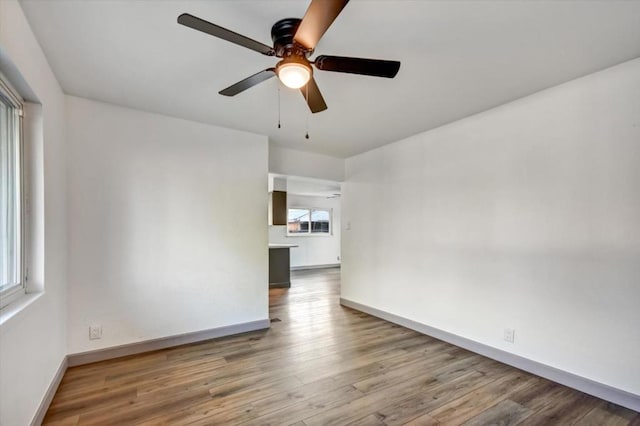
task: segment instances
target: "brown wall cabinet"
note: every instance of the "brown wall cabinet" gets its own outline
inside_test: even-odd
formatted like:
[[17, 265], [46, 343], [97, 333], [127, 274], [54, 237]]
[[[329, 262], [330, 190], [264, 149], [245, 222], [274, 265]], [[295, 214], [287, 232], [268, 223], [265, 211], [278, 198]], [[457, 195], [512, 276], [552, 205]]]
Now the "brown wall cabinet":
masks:
[[274, 191], [271, 193], [272, 201], [272, 225], [287, 225], [287, 193], [283, 191]]

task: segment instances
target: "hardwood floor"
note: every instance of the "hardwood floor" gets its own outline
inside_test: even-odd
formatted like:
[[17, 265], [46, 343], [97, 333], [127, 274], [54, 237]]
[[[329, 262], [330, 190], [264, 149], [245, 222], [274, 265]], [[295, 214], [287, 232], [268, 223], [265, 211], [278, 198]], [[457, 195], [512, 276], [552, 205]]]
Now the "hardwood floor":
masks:
[[236, 424], [251, 425], [280, 424], [301, 426], [322, 425], [488, 425], [550, 425], [554, 424], [603, 425], [640, 425], [639, 414], [429, 337], [339, 305], [339, 269], [297, 272], [292, 275], [292, 289], [270, 289], [271, 329], [82, 366], [68, 369], [45, 418], [46, 425], [106, 424], [123, 425], [183, 425]]

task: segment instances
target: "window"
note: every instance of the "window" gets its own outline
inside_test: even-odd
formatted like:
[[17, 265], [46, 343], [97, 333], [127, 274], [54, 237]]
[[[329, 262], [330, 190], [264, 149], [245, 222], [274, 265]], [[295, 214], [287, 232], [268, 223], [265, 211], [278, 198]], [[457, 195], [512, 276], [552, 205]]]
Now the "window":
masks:
[[22, 103], [20, 98], [0, 75], [0, 309], [24, 293], [23, 263], [22, 170]]
[[331, 232], [331, 210], [325, 209], [303, 208], [288, 208], [287, 233], [290, 235], [329, 235]]

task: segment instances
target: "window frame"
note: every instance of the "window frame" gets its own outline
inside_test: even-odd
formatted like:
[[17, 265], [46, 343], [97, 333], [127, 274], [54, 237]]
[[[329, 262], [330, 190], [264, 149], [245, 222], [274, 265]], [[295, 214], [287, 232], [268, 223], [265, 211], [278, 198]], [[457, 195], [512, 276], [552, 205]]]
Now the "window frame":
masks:
[[19, 282], [13, 286], [0, 290], [0, 311], [26, 294], [27, 273], [26, 260], [26, 216], [25, 175], [24, 152], [24, 101], [2, 73], [0, 73], [0, 96], [3, 101], [18, 111], [18, 171], [17, 175], [19, 180], [18, 186], [18, 204], [19, 210], [17, 215], [18, 223], [18, 248], [17, 253], [19, 257], [18, 262], [18, 272]]
[[[333, 209], [328, 207], [320, 207], [298, 206], [287, 206], [287, 222], [286, 237], [327, 237], [333, 235]], [[301, 232], [297, 233], [289, 231], [289, 210], [307, 210], [309, 215], [309, 228], [307, 232]], [[323, 211], [329, 213], [329, 232], [312, 232], [311, 219], [313, 211]]]

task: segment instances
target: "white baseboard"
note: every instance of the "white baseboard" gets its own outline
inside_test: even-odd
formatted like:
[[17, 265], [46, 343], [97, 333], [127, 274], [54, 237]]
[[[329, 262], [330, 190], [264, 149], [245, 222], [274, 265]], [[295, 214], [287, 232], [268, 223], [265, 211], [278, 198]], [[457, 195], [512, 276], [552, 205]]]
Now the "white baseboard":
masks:
[[269, 328], [270, 326], [270, 319], [249, 322], [237, 324], [211, 329], [177, 335], [116, 346], [97, 350], [78, 353], [68, 355], [68, 367], [76, 366], [110, 359], [152, 351], [211, 339]]
[[68, 359], [66, 355], [63, 359], [46, 391], [44, 396], [37, 410], [31, 423], [32, 426], [37, 426], [41, 425], [61, 381], [68, 367]]
[[335, 263], [337, 264], [330, 264], [310, 265], [302, 266], [290, 267], [290, 270], [294, 271], [301, 270], [302, 270], [323, 269], [340, 267], [340, 263]]
[[517, 368], [594, 396], [628, 408], [640, 412], [640, 396], [572, 373], [526, 358], [450, 333], [406, 318], [346, 299], [340, 298], [341, 305], [363, 312], [449, 343]]

